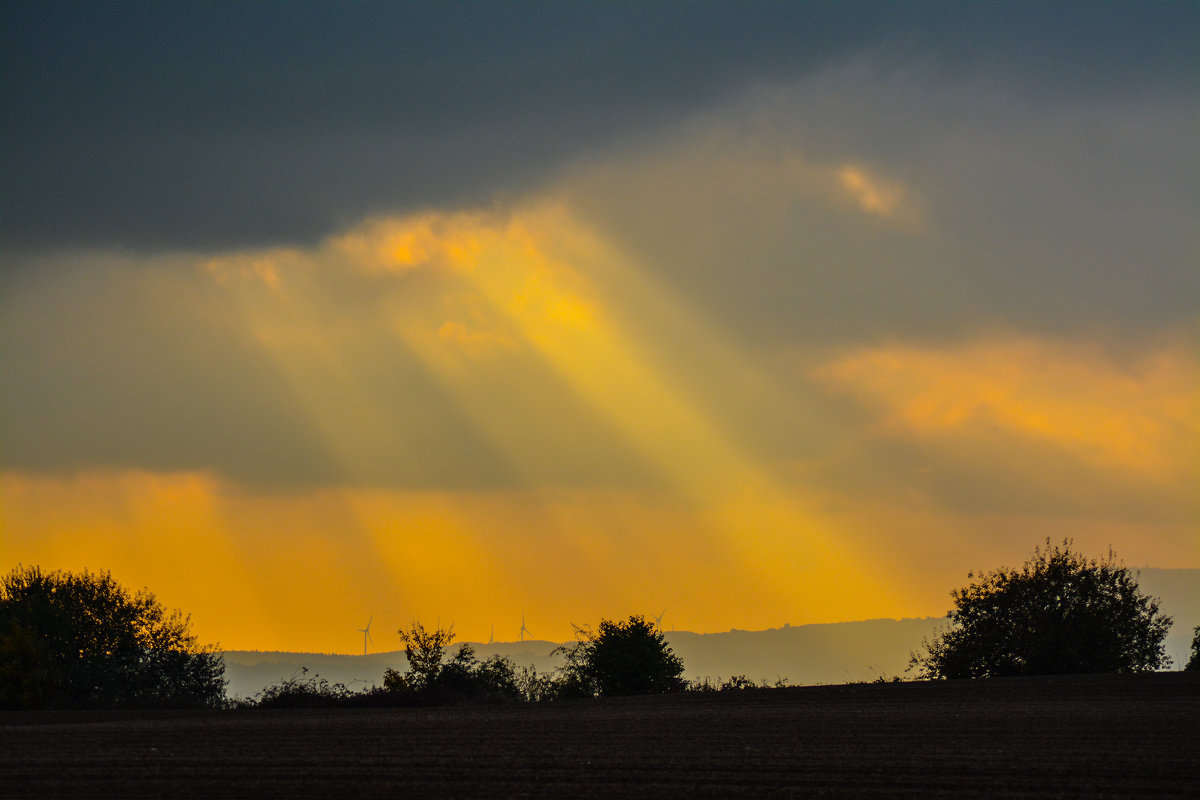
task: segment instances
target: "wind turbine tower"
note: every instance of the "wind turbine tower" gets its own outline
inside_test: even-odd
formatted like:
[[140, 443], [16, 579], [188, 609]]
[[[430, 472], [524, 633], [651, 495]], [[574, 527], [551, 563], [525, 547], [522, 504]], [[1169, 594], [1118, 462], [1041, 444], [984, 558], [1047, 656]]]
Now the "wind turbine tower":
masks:
[[525, 619], [523, 611], [522, 616], [521, 627], [519, 633], [519, 638], [523, 643], [525, 635], [529, 632], [525, 624]]
[[356, 629], [364, 634], [364, 656], [367, 655], [368, 647], [368, 642], [373, 642], [369, 632], [373, 618], [373, 614], [369, 619], [367, 626], [363, 629]]

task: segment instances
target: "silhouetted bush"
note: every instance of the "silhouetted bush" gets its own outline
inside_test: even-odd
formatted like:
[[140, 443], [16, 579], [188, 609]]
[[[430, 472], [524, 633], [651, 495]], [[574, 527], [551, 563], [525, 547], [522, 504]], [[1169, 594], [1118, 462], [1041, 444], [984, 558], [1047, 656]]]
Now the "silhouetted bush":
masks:
[[703, 679], [689, 682], [686, 686], [686, 691], [703, 694], [723, 692], [737, 692], [751, 689], [768, 688], [781, 688], [786, 685], [786, 680], [781, 679], [773, 685], [764, 680], [757, 684], [742, 673], [723, 680], [719, 676], [714, 680], [707, 676]]
[[596, 631], [584, 628], [575, 629], [580, 640], [554, 650], [565, 657], [565, 663], [557, 678], [558, 696], [563, 698], [651, 694], [683, 689], [686, 685], [681, 678], [684, 668], [682, 662], [667, 644], [663, 635], [641, 616], [635, 615], [623, 622], [602, 619]]
[[263, 708], [303, 708], [332, 707], [346, 705], [353, 693], [343, 683], [331, 683], [318, 674], [308, 677], [308, 667], [301, 667], [300, 672], [289, 678], [266, 687], [255, 699], [254, 704]]
[[230, 705], [235, 708], [256, 708], [281, 709], [304, 708], [363, 708], [396, 707], [418, 705], [412, 698], [403, 697], [382, 687], [372, 686], [355, 690], [339, 682], [331, 682], [315, 673], [310, 678], [307, 667], [301, 667], [299, 671], [291, 677], [268, 686], [252, 699], [235, 701]]
[[527, 702], [541, 702], [550, 701], [561, 698], [563, 694], [561, 683], [558, 676], [554, 673], [546, 674], [538, 674], [535, 667], [531, 665], [519, 668], [515, 678], [520, 698]]
[[411, 629], [398, 631], [404, 643], [410, 671], [402, 673], [390, 668], [386, 670], [383, 678], [384, 688], [400, 702], [448, 703], [487, 700], [517, 700], [523, 697], [515, 666], [510, 659], [497, 655], [483, 661], [476, 659], [474, 648], [467, 644], [460, 645], [448, 662], [445, 657], [446, 651], [453, 639], [453, 631], [440, 629], [428, 631], [418, 623], [414, 623]]
[[1191, 645], [1191, 649], [1190, 658], [1184, 669], [1187, 671], [1200, 671], [1200, 624], [1194, 630], [1193, 639]]
[[1163, 643], [1172, 619], [1161, 614], [1157, 601], [1142, 594], [1129, 570], [1117, 563], [1111, 550], [1105, 560], [1088, 559], [1070, 550], [1070, 540], [1052, 548], [1048, 539], [1045, 549], [1037, 548], [1021, 570], [1003, 568], [979, 576], [975, 582], [951, 593], [956, 607], [948, 613], [951, 626], [932, 641], [923, 642], [925, 652], [912, 654], [911, 664], [924, 676], [938, 678], [969, 678], [1022, 675], [1149, 671], [1169, 665]]
[[224, 661], [214, 646], [199, 647], [186, 617], [178, 611], [167, 612], [147, 589], [132, 595], [106, 572], [73, 574], [65, 572], [44, 573], [37, 567], [18, 567], [0, 582], [0, 707], [17, 708], [62, 707], [215, 707], [224, 703]]
[[399, 630], [399, 634], [405, 646], [405, 653], [409, 668], [408, 672], [403, 674], [389, 668], [385, 671], [384, 684], [389, 690], [399, 692], [415, 692], [425, 690], [433, 686], [442, 669], [445, 652], [454, 637], [452, 631], [439, 628], [428, 632], [420, 623], [414, 622], [410, 630]]
[[685, 691], [704, 694], [709, 693], [719, 693], [738, 692], [753, 689], [777, 689], [786, 688], [789, 684], [789, 679], [785, 677], [777, 677], [774, 683], [765, 678], [756, 683], [742, 673], [723, 680], [718, 676], [715, 680], [708, 676], [701, 680], [691, 681], [686, 684]]

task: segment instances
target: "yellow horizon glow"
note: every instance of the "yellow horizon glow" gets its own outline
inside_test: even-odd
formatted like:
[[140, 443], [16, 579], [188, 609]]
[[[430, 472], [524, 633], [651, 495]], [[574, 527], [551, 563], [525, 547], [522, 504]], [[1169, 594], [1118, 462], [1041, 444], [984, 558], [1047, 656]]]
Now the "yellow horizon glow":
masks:
[[[715, 524], [705, 514], [662, 492], [620, 490], [418, 491], [336, 488], [284, 493], [251, 492], [204, 474], [107, 471], [62, 478], [0, 472], [0, 502], [5, 512], [0, 532], [7, 560], [52, 570], [106, 569], [130, 589], [148, 587], [166, 605], [189, 613], [201, 641], [229, 649], [361, 653], [361, 627], [371, 615], [376, 650], [399, 649], [395, 630], [416, 621], [454, 625], [460, 641], [487, 641], [494, 624], [497, 641], [515, 641], [522, 614], [535, 638], [565, 642], [576, 624], [667, 610], [667, 628], [705, 632], [880, 618], [940, 616], [949, 608], [949, 591], [963, 582], [967, 570], [1019, 563], [1041, 538], [1071, 536], [1082, 551], [1102, 554], [1112, 542], [1138, 542], [1139, 523], [1100, 518], [1071, 523], [1025, 514], [956, 514], [916, 501], [901, 511], [891, 502], [866, 500], [849, 509], [826, 497], [826, 524], [837, 524], [852, 546], [889, 560], [906, 599], [897, 605], [849, 580], [847, 589], [814, 602], [797, 572], [794, 589], [787, 597], [756, 581], [757, 565], [739, 566], [719, 540], [695, 535]], [[1164, 524], [1139, 549], [1117, 548], [1130, 565], [1153, 563], [1200, 564], [1192, 524]], [[733, 509], [714, 512], [726, 523]]]
[[528, 625], [541, 639], [567, 640], [574, 624], [591, 624], [601, 618], [669, 609], [674, 625], [700, 631], [887, 615], [888, 608], [868, 602], [804, 612], [753, 581], [753, 573], [728, 563], [726, 549], [693, 536], [707, 521], [672, 499], [643, 492], [597, 490], [486, 492], [413, 492], [344, 488], [275, 495], [243, 491], [210, 476], [188, 473], [92, 472], [64, 480], [8, 472], [0, 476], [6, 557], [49, 570], [106, 569], [131, 588], [149, 587], [164, 603], [189, 613], [203, 641], [218, 641], [227, 649], [354, 651], [354, 624], [372, 613], [382, 626], [405, 626], [410, 620], [454, 622], [461, 639], [486, 639], [492, 623], [502, 638], [505, 626], [525, 613]]

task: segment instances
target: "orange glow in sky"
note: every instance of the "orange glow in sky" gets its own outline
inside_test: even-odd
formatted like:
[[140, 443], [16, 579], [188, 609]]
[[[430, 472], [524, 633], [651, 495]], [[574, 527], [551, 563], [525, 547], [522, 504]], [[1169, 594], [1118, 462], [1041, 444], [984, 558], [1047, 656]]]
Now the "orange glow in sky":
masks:
[[[1197, 477], [1197, 359], [1181, 339], [1172, 339], [1144, 358], [1120, 365], [1091, 345], [999, 333], [949, 345], [893, 344], [818, 352], [795, 370], [788, 352], [746, 354], [647, 276], [634, 259], [579, 222], [561, 202], [503, 211], [374, 219], [313, 249], [238, 253], [197, 260], [192, 269], [243, 322], [247, 345], [266, 355], [339, 479], [296, 486], [256, 486], [208, 471], [96, 468], [58, 476], [12, 471], [0, 475], [4, 559], [54, 569], [107, 568], [129, 586], [148, 586], [167, 604], [190, 612], [200, 637], [231, 649], [355, 651], [366, 618], [393, 630], [413, 620], [452, 622], [461, 639], [515, 638], [521, 616], [538, 639], [565, 640], [573, 625], [626, 614], [667, 612], [670, 627], [707, 631], [884, 617], [940, 615], [964, 570], [1019, 558], [1042, 537], [1075, 536], [1081, 547], [1101, 551], [1113, 543], [1130, 563], [1200, 564], [1191, 486]], [[433, 459], [472, 458], [456, 438], [469, 432], [497, 457], [498, 477], [463, 486], [397, 485], [387, 474], [425, 476]], [[831, 443], [794, 456], [771, 453], [771, 433], [812, 412], [804, 396], [851, 401], [858, 410], [801, 420], [835, 428]], [[934, 480], [983, 461], [982, 493], [1035, 494], [1033, 501], [974, 509], [937, 498]], [[1045, 515], [1036, 506], [1077, 501], [1086, 481], [1131, 488], [1121, 513]], [[886, 213], [902, 194], [848, 168], [839, 174], [869, 214]], [[433, 396], [463, 420], [430, 451], [419, 428]], [[398, 353], [439, 392], [422, 398], [389, 381]], [[916, 454], [894, 472], [886, 453], [897, 446]], [[656, 326], [629, 324], [631, 304]], [[1149, 523], [1136, 509], [1157, 504]], [[380, 634], [380, 650], [399, 646]]]

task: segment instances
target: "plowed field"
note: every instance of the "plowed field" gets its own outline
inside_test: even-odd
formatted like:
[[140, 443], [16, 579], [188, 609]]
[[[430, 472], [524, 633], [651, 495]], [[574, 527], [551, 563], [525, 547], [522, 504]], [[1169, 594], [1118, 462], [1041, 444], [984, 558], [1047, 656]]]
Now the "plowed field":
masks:
[[386, 795], [400, 797], [794, 796], [799, 797], [1200, 797], [1200, 674], [1164, 674], [816, 687], [555, 704], [421, 709], [200, 712], [53, 712], [0, 714], [0, 795], [26, 797], [261, 797]]

